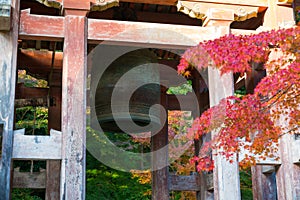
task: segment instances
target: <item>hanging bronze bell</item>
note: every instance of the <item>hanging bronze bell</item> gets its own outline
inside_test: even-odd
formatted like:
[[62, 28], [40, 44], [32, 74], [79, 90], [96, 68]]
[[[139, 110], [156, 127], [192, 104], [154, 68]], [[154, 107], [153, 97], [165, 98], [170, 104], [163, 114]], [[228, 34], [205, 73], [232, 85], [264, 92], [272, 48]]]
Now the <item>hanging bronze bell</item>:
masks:
[[[135, 133], [149, 131], [142, 128], [150, 125], [148, 124], [160, 126], [160, 109], [149, 110], [151, 106], [160, 103], [160, 88], [159, 81], [160, 79], [158, 67], [153, 67], [153, 63], [157, 63], [157, 57], [153, 52], [148, 49], [138, 49], [124, 54], [111, 63], [104, 72], [97, 86], [95, 101], [95, 109], [99, 123], [103, 131], [110, 132], [121, 133], [119, 132]], [[126, 130], [119, 127], [119, 125], [126, 126]], [[124, 98], [129, 95], [131, 95], [129, 99]], [[132, 122], [140, 128], [133, 126]], [[125, 106], [129, 107], [129, 113]], [[141, 87], [134, 88], [138, 85]], [[113, 98], [115, 102], [111, 102]]]

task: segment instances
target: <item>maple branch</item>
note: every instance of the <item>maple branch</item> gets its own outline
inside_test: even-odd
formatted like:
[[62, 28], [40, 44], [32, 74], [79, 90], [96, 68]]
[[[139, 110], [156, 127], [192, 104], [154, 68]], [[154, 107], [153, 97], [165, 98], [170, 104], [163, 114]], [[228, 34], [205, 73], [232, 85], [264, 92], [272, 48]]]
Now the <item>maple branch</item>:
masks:
[[[265, 101], [262, 102], [267, 102], [272, 100], [273, 98], [277, 97], [272, 103], [262, 109], [261, 110], [261, 111], [265, 111], [265, 110], [270, 108], [270, 107], [274, 106], [283, 95], [287, 93], [294, 84], [291, 84], [287, 89], [283, 91], [283, 90], [280, 91], [274, 95], [270, 98], [269, 98]], [[279, 96], [277, 95], [280, 94]]]
[[296, 126], [288, 131], [283, 133], [279, 135], [279, 138], [283, 136], [284, 135], [291, 133], [291, 132], [296, 130], [300, 128], [300, 126], [296, 125], [298, 126]]

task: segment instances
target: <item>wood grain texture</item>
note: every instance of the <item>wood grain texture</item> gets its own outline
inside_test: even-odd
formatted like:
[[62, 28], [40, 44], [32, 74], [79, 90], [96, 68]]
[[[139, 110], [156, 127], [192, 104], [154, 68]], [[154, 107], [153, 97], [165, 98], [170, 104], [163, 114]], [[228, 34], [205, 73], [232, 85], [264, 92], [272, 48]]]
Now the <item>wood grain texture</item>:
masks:
[[10, 197], [11, 162], [12, 154], [13, 139], [14, 101], [15, 92], [16, 72], [16, 62], [18, 33], [19, 11], [19, 0], [12, 0], [11, 5], [12, 28], [10, 32], [0, 32], [0, 86], [0, 123], [3, 124], [2, 156], [0, 162], [0, 196], [2, 200], [8, 200]]
[[[168, 157], [168, 121], [166, 116], [166, 120], [164, 124], [163, 123], [163, 128], [157, 133], [152, 133], [150, 134], [154, 134], [151, 138], [151, 144], [152, 160], [151, 165], [152, 163], [152, 199], [155, 200], [159, 199], [160, 200], [169, 200], [169, 180]], [[167, 103], [167, 99], [165, 93], [166, 92], [164, 88], [162, 88], [161, 101], [161, 105], [165, 107], [166, 107]], [[161, 112], [166, 112], [163, 110], [161, 110]]]
[[[215, 31], [215, 27], [204, 27], [180, 25], [140, 22], [116, 21], [110, 20], [88, 19], [88, 37], [89, 43], [99, 43], [103, 41], [108, 44], [124, 44], [139, 45], [153, 47], [167, 47], [183, 49], [197, 44], [200, 42], [214, 38]], [[21, 12], [20, 28], [19, 35], [20, 39], [25, 39], [40, 40], [42, 39], [56, 41], [63, 41], [64, 21], [63, 17], [33, 15], [29, 14], [29, 10], [25, 10]], [[256, 32], [254, 31], [232, 29], [232, 33], [237, 34], [243, 34], [247, 35]], [[32, 24], [36, 24], [39, 26], [32, 26]]]
[[[241, 199], [240, 190], [239, 175], [238, 162], [229, 163], [226, 159], [219, 155], [213, 157], [215, 163], [214, 176], [214, 199], [217, 200], [233, 199], [237, 200]], [[219, 71], [211, 67], [208, 68], [209, 85], [209, 89], [210, 105], [211, 107], [218, 104], [221, 99], [234, 94], [233, 75], [230, 73], [221, 76]], [[223, 27], [221, 26], [217, 28], [219, 35], [215, 34], [215, 37], [219, 37], [223, 35], [228, 34], [230, 30], [229, 27]], [[212, 135], [216, 135], [218, 133], [213, 131]], [[234, 156], [232, 160], [235, 160]]]
[[65, 26], [64, 55], [63, 62], [62, 101], [62, 129], [63, 135], [62, 158], [61, 183], [61, 194], [60, 199], [65, 200], [69, 199], [76, 200], [81, 200], [85, 199], [85, 162], [86, 122], [86, 84], [87, 62], [87, 19], [83, 16], [77, 16], [67, 15], [65, 18]]
[[170, 191], [200, 191], [201, 184], [200, 180], [200, 176], [198, 174], [194, 174], [189, 176], [177, 175], [170, 175], [169, 178], [169, 182], [170, 188], [169, 186]]
[[[281, 156], [282, 163], [279, 167], [276, 174], [276, 179], [278, 195], [278, 200], [282, 200], [291, 199], [293, 200], [300, 199], [300, 166], [296, 164], [293, 163], [293, 154], [292, 149], [293, 151], [292, 145], [294, 141], [295, 140], [293, 135], [285, 134], [287, 135], [283, 135], [279, 141], [280, 156]], [[285, 122], [281, 122], [282, 126], [285, 126]]]
[[149, 46], [164, 47], [169, 47], [183, 49], [197, 44], [201, 41], [208, 40], [214, 33], [214, 29], [194, 26], [176, 25], [154, 23], [138, 22], [119, 21], [105, 20], [89, 19], [88, 21], [89, 25], [88, 38], [91, 42], [95, 42], [105, 40], [105, 43], [110, 43], [115, 44], [124, 43], [122, 44], [131, 43], [137, 45]]
[[43, 169], [39, 171], [41, 172], [19, 172], [20, 168], [15, 168], [13, 172], [13, 182], [12, 187], [15, 188], [27, 188], [42, 189], [46, 188], [46, 171]]
[[30, 13], [30, 9], [26, 9], [21, 11], [20, 21], [19, 38], [22, 39], [32, 39], [56, 41], [61, 41], [63, 40], [64, 32], [64, 18], [62, 17], [47, 16], [37, 15], [31, 15]]
[[[54, 81], [54, 82], [58, 82], [58, 85], [62, 85], [61, 73], [57, 74], [52, 73], [52, 77], [53, 76], [50, 82], [49, 83], [50, 96], [54, 97], [55, 99], [55, 105], [49, 107], [48, 110], [48, 130], [52, 129], [61, 130], [61, 108], [62, 94], [62, 90], [61, 86], [57, 87], [54, 83], [53, 85], [53, 80], [57, 80], [58, 78], [58, 81]], [[46, 189], [46, 200], [56, 200], [60, 199], [60, 178], [61, 164], [61, 160], [48, 160], [46, 170], [47, 170]], [[56, 54], [55, 54], [55, 58], [57, 58], [56, 56], [60, 56]]]
[[61, 159], [61, 153], [62, 135], [60, 131], [51, 130], [50, 132], [50, 136], [40, 136], [24, 135], [25, 131], [25, 129], [15, 130], [14, 132], [13, 153], [12, 158], [15, 159], [29, 159], [33, 160], [35, 159], [39, 160], [56, 159]]

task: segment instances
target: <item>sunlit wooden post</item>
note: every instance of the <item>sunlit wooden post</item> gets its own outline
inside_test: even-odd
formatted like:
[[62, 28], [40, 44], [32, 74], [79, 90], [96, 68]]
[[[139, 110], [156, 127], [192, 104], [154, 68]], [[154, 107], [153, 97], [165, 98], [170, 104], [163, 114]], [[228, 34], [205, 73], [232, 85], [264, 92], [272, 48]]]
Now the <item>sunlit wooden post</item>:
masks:
[[[239, 174], [238, 165], [237, 161], [232, 163], [230, 163], [220, 156], [218, 155], [213, 157], [215, 164], [215, 168], [213, 173], [214, 177], [214, 200], [221, 200], [234, 199], [236, 200], [241, 199], [240, 192]], [[233, 74], [231, 73], [225, 74], [221, 76], [219, 70], [215, 69], [211, 65], [208, 69], [209, 98], [211, 107], [218, 104], [221, 99], [234, 94], [234, 89]], [[229, 27], [231, 23], [234, 19], [234, 14], [233, 10], [219, 9], [212, 8], [208, 10], [206, 21], [205, 19], [204, 24], [206, 26], [214, 26], [216, 31], [215, 37], [217, 38], [230, 33], [230, 29]], [[219, 133], [212, 133], [212, 137], [217, 134]]]
[[[10, 196], [11, 165], [13, 138], [14, 109], [14, 101], [15, 91], [16, 75], [17, 49], [19, 13], [19, 0], [0, 0], [0, 125], [3, 125], [3, 129], [0, 133], [2, 137], [2, 147], [0, 155], [0, 198], [4, 200], [8, 200]], [[10, 23], [11, 20], [14, 23]], [[2, 30], [6, 30], [6, 32]]]
[[87, 54], [87, 20], [86, 15], [90, 8], [90, 1], [82, 1], [64, 0], [64, 13], [65, 17], [64, 24], [64, 45], [62, 95], [62, 131], [63, 135], [62, 148], [61, 186], [61, 194], [60, 199], [64, 200], [67, 199], [81, 200], [85, 199], [85, 161], [86, 155], [85, 151], [86, 131], [86, 88]]

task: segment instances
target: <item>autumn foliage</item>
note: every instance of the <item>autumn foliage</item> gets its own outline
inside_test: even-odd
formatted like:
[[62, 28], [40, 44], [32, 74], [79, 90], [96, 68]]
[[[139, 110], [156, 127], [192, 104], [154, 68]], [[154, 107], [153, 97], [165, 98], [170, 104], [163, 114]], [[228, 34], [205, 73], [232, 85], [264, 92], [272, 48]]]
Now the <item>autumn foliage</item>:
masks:
[[274, 30], [251, 35], [227, 35], [214, 40], [202, 42], [196, 46], [189, 49], [185, 52], [178, 67], [178, 73], [188, 76], [190, 69], [195, 68], [200, 71], [210, 67], [218, 68], [222, 74], [231, 72], [243, 74], [252, 70], [252, 66], [256, 63], [263, 63], [263, 67], [267, 70], [268, 75], [259, 82], [252, 94], [248, 94], [240, 98], [233, 96], [227, 98], [220, 101], [218, 105], [207, 110], [200, 117], [195, 119], [189, 132], [197, 139], [213, 131], [219, 133], [208, 142], [203, 145], [199, 157], [195, 157], [191, 160], [198, 163], [198, 170], [206, 170], [208, 171], [213, 169], [213, 161], [209, 158], [212, 152], [217, 152], [225, 157], [230, 161], [234, 158], [233, 155], [242, 151], [247, 152], [244, 159], [239, 163], [243, 167], [255, 164], [258, 159], [263, 159], [270, 157], [277, 159], [275, 154], [277, 149], [278, 139], [284, 134], [293, 134], [297, 132], [300, 124], [300, 51], [300, 27], [293, 28]]

